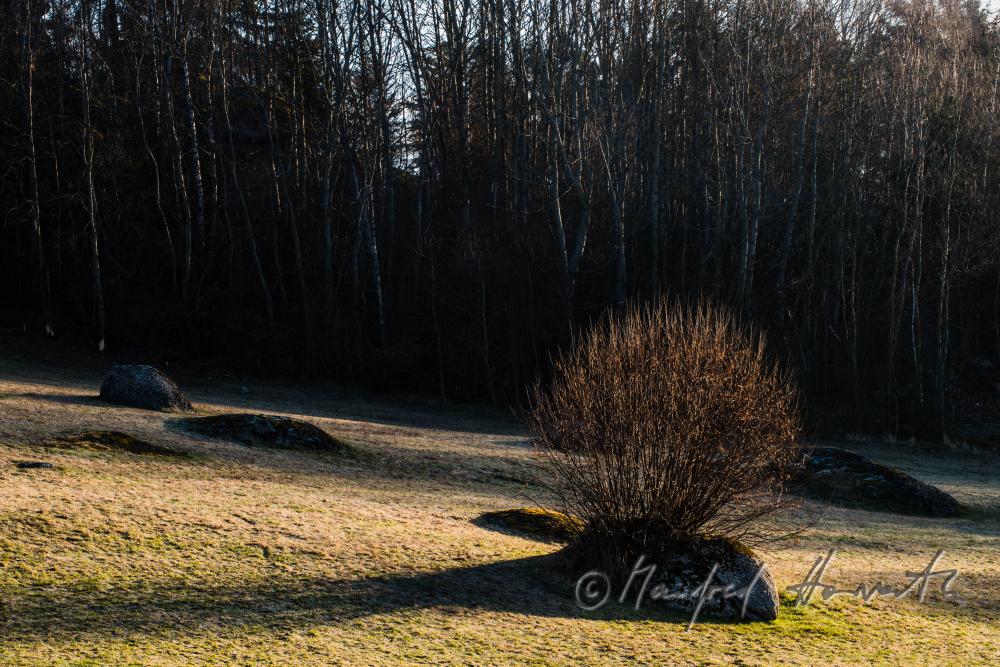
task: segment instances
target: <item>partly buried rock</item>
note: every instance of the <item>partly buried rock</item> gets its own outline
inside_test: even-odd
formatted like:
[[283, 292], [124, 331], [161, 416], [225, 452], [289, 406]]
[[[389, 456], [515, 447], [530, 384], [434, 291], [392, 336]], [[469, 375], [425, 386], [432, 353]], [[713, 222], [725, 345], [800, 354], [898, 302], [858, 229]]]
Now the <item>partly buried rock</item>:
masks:
[[907, 474], [874, 462], [860, 455], [835, 447], [818, 447], [806, 456], [802, 470], [790, 482], [789, 489], [792, 493], [841, 505], [876, 511], [925, 516], [944, 517], [956, 515], [962, 507], [952, 496]]
[[48, 446], [69, 449], [82, 449], [94, 451], [122, 451], [134, 454], [187, 457], [191, 455], [187, 452], [162, 445], [145, 441], [125, 433], [114, 431], [90, 431], [85, 432], [65, 434], [53, 438], [43, 443]]
[[579, 534], [583, 527], [583, 523], [578, 518], [558, 512], [536, 508], [519, 508], [485, 513], [476, 519], [474, 523], [487, 528], [498, 527], [502, 529], [521, 533], [547, 541], [567, 541]]
[[[626, 591], [626, 600], [634, 602], [642, 589], [644, 593], [639, 602], [657, 604], [684, 613], [730, 620], [771, 621], [776, 619], [779, 607], [778, 591], [773, 578], [762, 559], [746, 546], [732, 540], [720, 538], [700, 538], [679, 544], [669, 550], [641, 560], [633, 570], [630, 586]], [[655, 566], [646, 582], [649, 566]]]
[[255, 414], [232, 414], [183, 419], [181, 423], [188, 429], [207, 436], [232, 440], [248, 446], [283, 449], [340, 452], [348, 450], [348, 445], [310, 423], [286, 417]]
[[192, 405], [171, 379], [153, 367], [145, 365], [115, 365], [103, 380], [100, 390], [100, 398], [105, 401], [119, 405], [156, 410], [187, 411], [192, 410]]
[[17, 461], [13, 461], [14, 466], [19, 469], [25, 470], [36, 469], [54, 469], [55, 465], [49, 462], [37, 461], [23, 461], [19, 460]]

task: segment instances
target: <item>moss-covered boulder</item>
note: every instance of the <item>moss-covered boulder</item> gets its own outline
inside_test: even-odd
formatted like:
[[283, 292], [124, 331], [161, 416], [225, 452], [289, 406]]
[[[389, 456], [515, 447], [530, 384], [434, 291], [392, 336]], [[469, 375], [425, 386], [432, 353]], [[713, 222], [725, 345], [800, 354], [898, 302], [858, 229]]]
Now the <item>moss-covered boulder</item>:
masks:
[[962, 510], [958, 501], [950, 495], [905, 473], [874, 462], [858, 454], [835, 447], [817, 447], [805, 455], [803, 464], [787, 487], [792, 493], [838, 505], [875, 511], [921, 516], [944, 517], [954, 516]]
[[522, 534], [545, 541], [568, 541], [582, 531], [583, 524], [580, 519], [563, 513], [537, 508], [518, 508], [484, 513], [476, 519], [475, 524], [488, 528], [497, 528]]
[[234, 441], [247, 446], [278, 449], [301, 450], [339, 453], [349, 450], [348, 445], [314, 425], [300, 420], [279, 416], [256, 414], [229, 414], [203, 417], [185, 418], [180, 421], [182, 426], [202, 435]]

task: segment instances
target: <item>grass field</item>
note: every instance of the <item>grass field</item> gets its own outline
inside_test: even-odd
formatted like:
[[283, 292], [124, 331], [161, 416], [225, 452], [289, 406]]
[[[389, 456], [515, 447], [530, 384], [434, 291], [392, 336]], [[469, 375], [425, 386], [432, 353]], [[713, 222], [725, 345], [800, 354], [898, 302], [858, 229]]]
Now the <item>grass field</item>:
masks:
[[[0, 665], [233, 664], [744, 664], [1000, 664], [1000, 464], [994, 455], [948, 454], [904, 444], [848, 443], [849, 447], [941, 486], [971, 508], [962, 519], [921, 519], [809, 505], [779, 522], [804, 531], [763, 551], [782, 590], [803, 578], [817, 555], [839, 549], [826, 580], [843, 588], [879, 581], [904, 586], [906, 570], [921, 570], [938, 548], [946, 551], [940, 566], [961, 572], [953, 587], [965, 601], [880, 600], [868, 605], [847, 598], [795, 608], [789, 595], [775, 624], [730, 624], [705, 620], [686, 633], [686, 618], [612, 606], [593, 614], [580, 611], [573, 598], [573, 584], [552, 566], [556, 546], [482, 528], [470, 522], [481, 513], [544, 500], [526, 480], [531, 452], [515, 421], [471, 410], [404, 400], [374, 400], [328, 389], [177, 377], [200, 412], [257, 411], [301, 417], [352, 443], [356, 453], [345, 457], [254, 449], [186, 434], [169, 415], [104, 405], [94, 397], [106, 364], [71, 355], [48, 355], [45, 364], [5, 353], [0, 373]], [[192, 453], [185, 458], [48, 447], [38, 444], [54, 434], [94, 429], [117, 430]], [[17, 469], [16, 460], [49, 461], [54, 469]]]

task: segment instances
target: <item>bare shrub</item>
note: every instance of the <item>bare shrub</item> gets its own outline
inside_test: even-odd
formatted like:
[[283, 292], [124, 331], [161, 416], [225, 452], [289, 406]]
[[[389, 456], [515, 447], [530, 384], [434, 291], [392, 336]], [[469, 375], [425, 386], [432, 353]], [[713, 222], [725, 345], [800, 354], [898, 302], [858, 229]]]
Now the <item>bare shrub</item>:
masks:
[[593, 327], [574, 348], [557, 361], [550, 387], [537, 386], [528, 422], [538, 435], [537, 445], [552, 486], [561, 497], [568, 512], [581, 518], [586, 526], [578, 545], [592, 549], [609, 570], [638, 554], [698, 536], [749, 537], [755, 521], [782, 505], [781, 486], [798, 454], [799, 416], [796, 390], [789, 374], [767, 356], [763, 336], [739, 325], [727, 309], [702, 303], [692, 308], [674, 304], [631, 307]]

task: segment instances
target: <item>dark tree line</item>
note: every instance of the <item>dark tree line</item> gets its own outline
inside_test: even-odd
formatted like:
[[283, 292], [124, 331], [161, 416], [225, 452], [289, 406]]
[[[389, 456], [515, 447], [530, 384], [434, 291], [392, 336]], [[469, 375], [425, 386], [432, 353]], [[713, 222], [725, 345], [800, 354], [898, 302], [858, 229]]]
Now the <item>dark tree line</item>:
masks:
[[266, 369], [301, 368], [367, 384], [502, 401], [513, 398], [549, 363], [551, 352], [602, 310], [660, 294], [714, 297], [768, 328], [813, 395], [854, 404], [859, 413], [894, 424], [908, 409], [947, 418], [947, 387], [970, 361], [1000, 357], [1000, 178], [1000, 30], [976, 2], [855, 0], [299, 0], [6, 0], [0, 9], [0, 209], [0, 271], [5, 319], [44, 333], [88, 335], [100, 346], [216, 356]]

